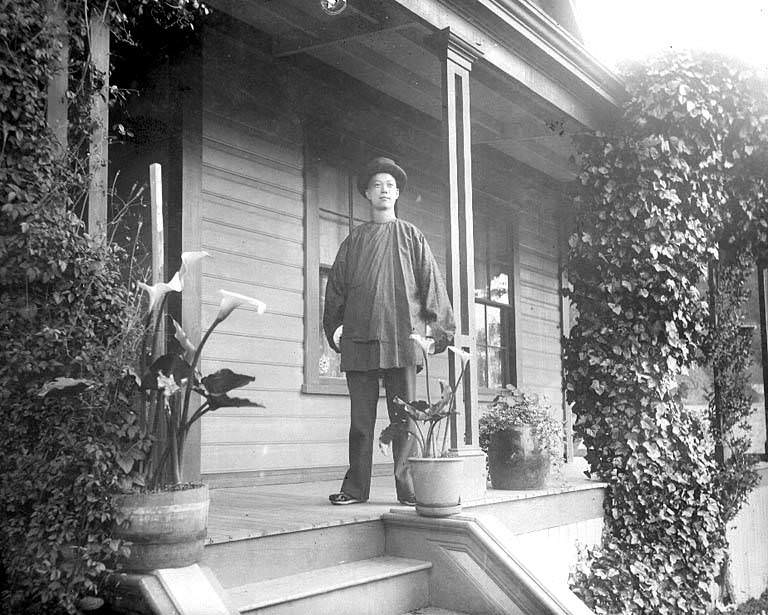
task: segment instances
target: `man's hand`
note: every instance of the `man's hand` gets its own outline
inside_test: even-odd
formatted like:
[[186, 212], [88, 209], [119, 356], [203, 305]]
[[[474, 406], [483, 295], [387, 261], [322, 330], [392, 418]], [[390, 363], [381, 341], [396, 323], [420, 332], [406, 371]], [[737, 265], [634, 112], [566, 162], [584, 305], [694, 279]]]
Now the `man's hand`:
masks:
[[333, 336], [333, 340], [334, 350], [338, 353], [340, 353], [340, 340], [342, 335], [343, 329], [343, 325], [340, 325], [334, 332]]
[[387, 457], [391, 456], [392, 451], [392, 447], [391, 443], [383, 443], [380, 439], [379, 441], [379, 447], [380, 453]]

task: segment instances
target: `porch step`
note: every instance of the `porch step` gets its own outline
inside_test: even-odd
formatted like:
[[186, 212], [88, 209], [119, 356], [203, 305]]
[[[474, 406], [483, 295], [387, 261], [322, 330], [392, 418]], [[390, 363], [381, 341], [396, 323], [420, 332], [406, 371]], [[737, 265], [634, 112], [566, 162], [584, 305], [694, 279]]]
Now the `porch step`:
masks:
[[341, 564], [245, 585], [228, 590], [229, 598], [242, 614], [277, 615], [321, 615], [325, 614], [342, 615], [399, 615], [427, 605], [429, 601], [428, 575], [432, 564], [424, 561], [388, 556], [379, 556], [374, 558]]
[[468, 615], [467, 613], [461, 612], [435, 607], [426, 607], [417, 609], [404, 615]]
[[379, 518], [374, 521], [367, 521], [287, 532], [281, 532], [207, 545], [205, 549], [203, 562], [213, 570], [222, 586], [227, 589], [276, 578], [384, 555], [385, 545], [384, 526]]

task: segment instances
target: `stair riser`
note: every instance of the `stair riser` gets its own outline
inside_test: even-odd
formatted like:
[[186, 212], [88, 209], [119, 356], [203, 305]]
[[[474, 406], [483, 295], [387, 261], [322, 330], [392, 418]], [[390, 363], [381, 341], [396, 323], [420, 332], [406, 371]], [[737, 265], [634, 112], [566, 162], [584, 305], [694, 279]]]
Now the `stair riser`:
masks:
[[229, 588], [347, 562], [371, 558], [384, 554], [384, 528], [381, 521], [375, 521], [328, 527], [205, 546], [203, 563], [211, 568], [224, 588]]
[[399, 615], [426, 606], [429, 601], [429, 570], [425, 570], [334, 591], [302, 599], [258, 609], [242, 611], [243, 615], [322, 615], [326, 614], [341, 615]]

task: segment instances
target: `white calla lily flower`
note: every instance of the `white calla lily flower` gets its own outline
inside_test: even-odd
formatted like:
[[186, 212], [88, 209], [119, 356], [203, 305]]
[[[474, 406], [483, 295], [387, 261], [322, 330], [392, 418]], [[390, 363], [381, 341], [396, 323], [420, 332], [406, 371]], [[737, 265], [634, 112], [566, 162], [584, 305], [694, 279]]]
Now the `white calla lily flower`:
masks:
[[415, 341], [423, 351], [427, 354], [434, 354], [435, 350], [435, 339], [425, 337], [417, 333], [412, 333], [409, 337]]
[[169, 283], [162, 282], [152, 285], [148, 285], [142, 282], [138, 282], [138, 286], [149, 294], [149, 305], [148, 309], [151, 314], [155, 307], [161, 304], [164, 297], [168, 292], [182, 292], [183, 286], [179, 273], [177, 271]]
[[470, 353], [465, 351], [458, 347], [454, 346], [448, 346], [448, 350], [454, 353], [454, 354], [462, 363], [462, 365], [466, 365], [470, 359]]
[[187, 280], [192, 266], [198, 261], [211, 255], [204, 251], [186, 251], [181, 254], [182, 265], [179, 271], [182, 285], [182, 289]]
[[216, 317], [216, 321], [220, 322], [224, 320], [238, 307], [242, 305], [249, 305], [256, 308], [257, 314], [263, 314], [266, 310], [266, 304], [254, 298], [228, 291], [220, 290], [222, 297], [219, 308], [219, 311]]

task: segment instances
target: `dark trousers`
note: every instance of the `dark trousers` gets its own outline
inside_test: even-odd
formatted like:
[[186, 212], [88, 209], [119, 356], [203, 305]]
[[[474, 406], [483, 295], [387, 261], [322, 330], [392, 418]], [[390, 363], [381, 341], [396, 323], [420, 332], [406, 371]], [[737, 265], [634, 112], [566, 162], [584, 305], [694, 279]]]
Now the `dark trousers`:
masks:
[[[356, 499], [367, 500], [370, 494], [372, 459], [375, 436], [374, 432], [379, 394], [379, 378], [383, 377], [390, 421], [394, 420], [395, 408], [392, 399], [397, 396], [406, 401], [414, 400], [416, 371], [415, 367], [405, 367], [366, 371], [350, 371], [346, 372], [351, 404], [351, 421], [349, 435], [349, 469], [346, 474], [342, 486], [341, 491]], [[401, 500], [412, 500], [414, 492], [406, 458], [415, 454], [415, 439], [403, 437], [393, 442], [394, 472], [397, 496]]]

